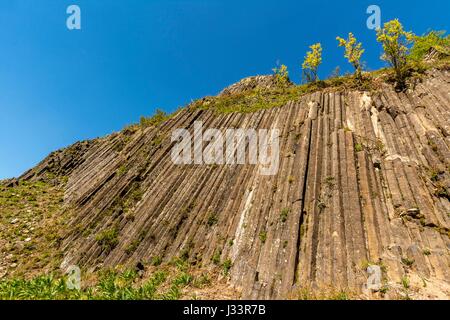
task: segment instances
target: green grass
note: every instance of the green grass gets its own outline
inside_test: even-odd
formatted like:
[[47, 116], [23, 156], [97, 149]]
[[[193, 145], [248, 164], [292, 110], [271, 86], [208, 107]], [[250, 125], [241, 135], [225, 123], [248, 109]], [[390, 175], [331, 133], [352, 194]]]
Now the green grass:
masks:
[[110, 271], [103, 272], [98, 280], [94, 285], [77, 290], [68, 288], [65, 278], [59, 278], [51, 276], [39, 276], [30, 280], [20, 279], [0, 280], [0, 299], [3, 300], [103, 300], [135, 300], [158, 299], [164, 299], [164, 294], [157, 294], [158, 287], [165, 282], [167, 278], [167, 273], [163, 272], [155, 272], [148, 280], [138, 285], [137, 281], [138, 277], [136, 272], [132, 271], [125, 271], [121, 273]]
[[217, 224], [218, 220], [218, 217], [216, 213], [210, 213], [208, 216], [207, 225], [211, 227], [212, 226], [216, 224]]
[[409, 289], [410, 287], [410, 283], [409, 279], [406, 275], [402, 277], [401, 282], [402, 285], [404, 289]]
[[232, 262], [231, 259], [228, 259], [224, 261], [222, 265], [222, 268], [225, 275], [228, 275], [229, 271], [230, 270], [232, 266]]
[[405, 266], [410, 267], [414, 264], [415, 260], [414, 262], [414, 259], [411, 259], [407, 257], [403, 257], [402, 259], [401, 257], [401, 261]]
[[[292, 101], [296, 101], [304, 95], [322, 90], [354, 90], [375, 91], [379, 86], [379, 79], [390, 82], [393, 77], [393, 72], [391, 68], [385, 68], [378, 70], [364, 73], [362, 80], [358, 80], [352, 75], [346, 75], [338, 77], [333, 76], [328, 79], [306, 84], [287, 86], [283, 85], [273, 88], [256, 88], [233, 94], [215, 96], [211, 96], [196, 100], [187, 106], [188, 109], [192, 109], [213, 110], [218, 113], [224, 114], [233, 113], [250, 113], [265, 109], [281, 107]], [[171, 114], [167, 114], [163, 111], [159, 110], [151, 117], [141, 117], [139, 124], [133, 124], [128, 126], [123, 129], [123, 133], [128, 134], [133, 134], [141, 128], [154, 127], [158, 126], [174, 116], [184, 108], [180, 108], [175, 112]], [[428, 70], [433, 68], [442, 69], [448, 69], [450, 62], [450, 58], [448, 57], [431, 63], [415, 62], [409, 64], [410, 73], [409, 78], [414, 79], [419, 78]], [[161, 138], [157, 137], [153, 144], [157, 145], [161, 142]]]
[[119, 176], [123, 176], [127, 171], [127, 167], [124, 165], [123, 165], [117, 169], [116, 174]]
[[290, 209], [288, 208], [283, 208], [280, 214], [280, 218], [283, 223], [287, 221], [288, 216], [290, 212]]
[[361, 143], [357, 143], [355, 146], [355, 152], [358, 152], [363, 151], [363, 145]]
[[119, 231], [116, 227], [112, 227], [103, 231], [98, 234], [97, 233], [96, 239], [97, 243], [101, 246], [103, 250], [110, 251], [116, 247], [119, 241], [118, 238]]
[[[161, 109], [157, 109], [154, 115], [147, 117], [142, 115], [138, 124], [134, 123], [126, 126], [122, 129], [122, 133], [128, 136], [132, 135], [141, 129], [145, 129], [149, 127], [157, 127], [173, 117], [180, 111], [180, 109], [170, 114], [167, 113]], [[163, 137], [157, 136], [152, 142], [153, 146], [158, 146], [162, 141]]]
[[153, 116], [149, 117], [141, 116], [140, 121], [140, 126], [144, 128], [153, 126], [157, 126], [163, 123], [171, 117], [170, 115], [169, 115], [165, 112], [159, 109], [157, 109], [155, 114]]
[[[7, 265], [9, 275], [35, 274], [38, 270], [49, 272], [57, 268], [61, 261], [59, 246], [62, 236], [61, 231], [65, 228], [71, 212], [62, 208], [64, 193], [63, 183], [59, 186], [41, 181], [33, 182], [21, 181], [18, 186], [10, 187], [0, 186], [0, 243], [0, 256], [7, 257], [1, 263]], [[65, 180], [63, 176], [57, 179]], [[11, 267], [15, 263], [16, 267]]]
[[178, 287], [182, 286], [186, 286], [190, 284], [192, 282], [193, 278], [192, 276], [187, 273], [184, 272], [182, 273], [174, 279], [173, 284], [174, 285]]
[[126, 247], [125, 252], [129, 255], [130, 255], [135, 252], [140, 243], [140, 241], [139, 240], [135, 240], [133, 241]]
[[416, 61], [421, 61], [429, 51], [432, 48], [436, 49], [439, 52], [450, 54], [450, 35], [446, 35], [444, 31], [436, 31], [432, 30], [421, 36], [416, 36], [415, 42], [411, 50], [409, 59]]
[[151, 261], [151, 265], [155, 266], [159, 266], [162, 262], [162, 258], [159, 256], [155, 256], [153, 257], [152, 257]]
[[211, 259], [211, 260], [214, 264], [219, 265], [220, 263], [221, 252], [220, 250], [216, 250]]
[[[191, 103], [190, 108], [197, 109], [204, 109], [213, 110], [219, 113], [225, 114], [237, 112], [242, 113], [250, 113], [265, 109], [281, 107], [292, 101], [296, 101], [303, 96], [307, 94], [326, 89], [331, 90], [360, 90], [371, 91], [376, 89], [379, 85], [376, 79], [380, 77], [390, 76], [391, 69], [383, 69], [364, 74], [362, 79], [358, 79], [353, 75], [346, 75], [338, 77], [332, 77], [326, 80], [321, 80], [306, 84], [287, 86], [281, 86], [273, 88], [256, 88], [233, 94], [202, 98]], [[424, 65], [421, 71], [424, 72], [427, 68], [434, 67], [434, 65]]]
[[261, 231], [259, 234], [259, 238], [262, 243], [265, 243], [267, 239], [267, 232], [265, 231]]
[[297, 87], [269, 89], [261, 89], [257, 88], [252, 90], [241, 93], [215, 97], [210, 97], [194, 102], [192, 108], [207, 109], [212, 109], [220, 113], [229, 114], [227, 113], [239, 112], [244, 113], [255, 112], [259, 110], [280, 107], [292, 100], [296, 100], [301, 97], [302, 94], [306, 93], [305, 87]]
[[[207, 97], [197, 100], [190, 104], [189, 108], [196, 109], [213, 110], [218, 113], [225, 114], [237, 112], [240, 113], [250, 113], [265, 109], [275, 108], [284, 106], [290, 101], [296, 101], [304, 95], [325, 89], [330, 90], [358, 90], [371, 91], [376, 90], [379, 86], [379, 78], [388, 81], [392, 78], [393, 71], [389, 67], [375, 71], [365, 73], [362, 80], [358, 80], [352, 75], [347, 75], [339, 77], [333, 77], [328, 79], [306, 84], [287, 86], [283, 86], [272, 88], [254, 88], [240, 93], [211, 97]], [[426, 70], [433, 68], [447, 68], [450, 61], [447, 57], [438, 61], [431, 63], [414, 63], [409, 66], [411, 75], [410, 78], [414, 79], [424, 74]]]
[[353, 294], [345, 290], [338, 290], [332, 289], [319, 292], [314, 291], [309, 288], [301, 288], [297, 293], [294, 298], [298, 300], [350, 300], [353, 298]]
[[197, 276], [193, 276], [190, 270], [165, 266], [153, 270], [154, 271], [143, 279], [135, 270], [125, 270], [121, 271], [111, 270], [103, 270], [86, 277], [82, 277], [81, 290], [68, 288], [66, 277], [50, 275], [41, 275], [30, 279], [18, 278], [0, 280], [0, 300], [174, 300], [182, 298], [189, 290], [185, 287], [205, 287], [211, 284], [212, 280], [208, 274], [202, 273]]
[[211, 109], [217, 112], [226, 114], [235, 112], [246, 113], [255, 112], [264, 109], [274, 108], [283, 106], [290, 101], [295, 101], [304, 95], [309, 93], [328, 88], [337, 88], [335, 87], [351, 88], [370, 87], [371, 80], [368, 78], [362, 82], [357, 82], [353, 76], [345, 76], [307, 84], [288, 86], [283, 86], [272, 88], [256, 88], [239, 93], [227, 95], [223, 95], [214, 97], [207, 97], [193, 102], [190, 107], [196, 109]]
[[201, 275], [193, 279], [192, 283], [193, 287], [198, 288], [202, 288], [207, 286], [211, 284], [212, 281], [209, 275], [204, 273], [201, 274]]

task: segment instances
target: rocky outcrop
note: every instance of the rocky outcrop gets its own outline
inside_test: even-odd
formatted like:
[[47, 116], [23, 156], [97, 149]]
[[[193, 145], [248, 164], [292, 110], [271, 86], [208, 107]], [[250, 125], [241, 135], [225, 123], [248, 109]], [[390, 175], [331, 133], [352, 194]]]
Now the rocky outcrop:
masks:
[[78, 142], [67, 148], [53, 152], [45, 159], [35, 167], [22, 175], [18, 179], [31, 181], [46, 180], [53, 178], [57, 176], [62, 177], [71, 175], [74, 169], [81, 165], [83, 163], [85, 154], [89, 148], [95, 144], [95, 140], [91, 141], [86, 141]]
[[431, 47], [424, 57], [424, 60], [428, 62], [437, 61], [441, 59], [443, 59], [449, 56], [450, 56], [450, 52], [449, 49], [445, 48], [437, 48]]
[[[147, 263], [156, 256], [167, 262], [176, 256], [184, 256], [194, 264], [207, 266], [227, 261], [231, 263], [230, 282], [242, 291], [244, 298], [265, 299], [291, 297], [299, 287], [320, 288], [330, 287], [360, 292], [367, 279], [366, 265], [376, 264], [382, 267], [385, 284], [394, 288], [406, 276], [416, 276], [439, 287], [442, 294], [448, 295], [450, 272], [449, 264], [450, 164], [450, 75], [448, 71], [433, 71], [411, 91], [398, 93], [388, 84], [376, 92], [339, 91], [308, 94], [281, 107], [250, 113], [217, 114], [212, 110], [183, 110], [159, 126], [119, 133], [91, 142], [85, 142], [53, 154], [35, 168], [23, 175], [21, 179], [38, 179], [45, 171], [68, 176], [65, 198], [66, 207], [74, 211], [70, 227], [61, 245], [64, 256], [63, 266], [74, 264], [93, 269], [103, 266], [134, 265], [138, 262]], [[279, 128], [281, 151], [279, 171], [275, 176], [260, 176], [257, 165], [176, 165], [171, 160], [171, 132], [178, 127], [193, 131], [193, 122], [202, 120], [205, 128]], [[225, 89], [221, 94], [232, 94], [261, 82], [270, 87], [269, 78], [255, 78]], [[115, 236], [114, 242], [106, 243], [100, 238], [107, 232]]]
[[[258, 76], [253, 76], [245, 78], [236, 83], [231, 85], [220, 92], [219, 96], [224, 95], [236, 94], [241, 93], [258, 88], [261, 89], [268, 89], [275, 88], [279, 87], [276, 76], [270, 75], [260, 75]], [[286, 85], [293, 85], [288, 79]]]

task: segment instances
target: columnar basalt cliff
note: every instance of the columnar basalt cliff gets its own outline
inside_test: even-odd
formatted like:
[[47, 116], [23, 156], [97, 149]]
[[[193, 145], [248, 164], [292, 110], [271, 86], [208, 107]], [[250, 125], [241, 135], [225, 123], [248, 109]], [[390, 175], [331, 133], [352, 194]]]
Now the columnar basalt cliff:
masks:
[[[291, 298], [301, 287], [313, 290], [340, 289], [360, 294], [368, 276], [366, 269], [369, 264], [379, 265], [383, 272], [383, 284], [392, 287], [399, 286], [404, 276], [426, 283], [429, 297], [449, 297], [450, 293], [450, 228], [450, 72], [445, 70], [429, 70], [423, 80], [404, 92], [396, 92], [392, 85], [384, 83], [376, 90], [368, 91], [329, 89], [303, 95], [282, 106], [249, 113], [218, 113], [211, 109], [186, 107], [161, 124], [144, 128], [132, 127], [106, 137], [80, 143], [52, 154], [40, 164], [20, 177], [18, 181], [37, 181], [60, 175], [67, 177], [62, 211], [68, 218], [60, 234], [59, 247], [63, 268], [75, 264], [92, 271], [108, 266], [145, 264], [158, 256], [165, 262], [182, 255], [193, 264], [206, 268], [228, 260], [230, 267], [230, 282], [245, 298], [256, 299]], [[192, 130], [194, 121], [202, 121], [204, 128], [280, 129], [280, 166], [277, 174], [272, 176], [260, 175], [258, 165], [176, 165], [171, 160], [171, 133], [176, 127]], [[240, 93], [238, 84], [224, 91], [221, 95]], [[253, 88], [257, 86], [258, 78], [244, 82]], [[266, 85], [271, 82], [262, 77]]]

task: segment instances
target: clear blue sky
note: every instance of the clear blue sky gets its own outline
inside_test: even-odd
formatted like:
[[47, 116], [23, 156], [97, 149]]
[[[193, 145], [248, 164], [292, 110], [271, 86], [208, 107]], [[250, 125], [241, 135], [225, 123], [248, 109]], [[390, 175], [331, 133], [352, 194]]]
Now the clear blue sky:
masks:
[[[321, 42], [324, 48], [324, 62], [320, 69], [320, 77], [325, 78], [338, 64], [344, 72], [349, 67], [343, 57], [342, 48], [337, 48], [335, 37], [352, 31], [363, 43], [367, 50], [363, 58], [372, 70], [384, 66], [379, 59], [381, 50], [375, 40], [374, 31], [366, 29], [366, 9], [371, 3], [381, 6], [383, 22], [398, 17], [406, 27], [420, 34], [430, 28], [447, 30], [450, 16], [450, 0], [346, 1], [269, 1], [195, 0], [189, 1], [145, 0], [0, 0], [0, 178], [17, 176], [37, 163], [52, 151], [71, 144], [79, 140], [98, 137], [121, 129], [127, 124], [138, 121], [141, 115], [151, 115], [157, 107], [170, 112], [196, 98], [217, 93], [224, 87], [246, 76], [270, 73], [277, 61], [287, 64], [293, 81], [299, 82], [300, 65], [309, 44]], [[66, 8], [71, 4], [79, 5], [82, 11], [82, 31], [69, 31], [66, 27]]]

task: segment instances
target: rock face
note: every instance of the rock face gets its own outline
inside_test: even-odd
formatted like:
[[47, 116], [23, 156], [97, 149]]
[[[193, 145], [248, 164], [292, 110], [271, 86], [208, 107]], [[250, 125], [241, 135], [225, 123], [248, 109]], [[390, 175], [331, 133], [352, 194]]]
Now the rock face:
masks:
[[450, 52], [444, 48], [440, 49], [442, 50], [435, 49], [437, 48], [432, 47], [427, 53], [425, 57], [424, 56], [424, 60], [429, 62], [431, 61], [435, 61], [449, 56], [450, 54]]
[[34, 168], [28, 171], [21, 176], [20, 179], [25, 180], [38, 180], [45, 177], [52, 176], [67, 176], [71, 175], [73, 170], [79, 166], [84, 160], [84, 153], [92, 146], [93, 142], [89, 141], [85, 141], [81, 142], [78, 142], [67, 148], [53, 152], [45, 159]]
[[[249, 90], [257, 88], [264, 89], [268, 89], [277, 87], [278, 85], [275, 77], [271, 75], [262, 75], [258, 76], [253, 76], [245, 78], [221, 91], [220, 95], [226, 95], [233, 94], [242, 93]], [[289, 80], [288, 85], [292, 84]]]
[[[388, 84], [376, 92], [318, 92], [306, 95], [281, 107], [250, 113], [217, 114], [212, 110], [183, 110], [159, 126], [122, 132], [89, 142], [80, 143], [52, 155], [20, 178], [26, 180], [38, 179], [47, 172], [69, 176], [64, 198], [67, 208], [74, 211], [69, 230], [60, 245], [64, 253], [63, 267], [73, 264], [93, 269], [103, 266], [145, 264], [156, 256], [165, 261], [184, 254], [192, 263], [206, 266], [231, 261], [230, 282], [241, 290], [243, 298], [258, 299], [288, 298], [300, 287], [347, 289], [360, 292], [368, 276], [365, 269], [370, 263], [383, 266], [385, 282], [393, 284], [401, 282], [402, 277], [417, 275], [437, 285], [445, 295], [449, 287], [450, 159], [450, 77], [449, 71], [433, 71], [411, 91], [398, 93]], [[171, 160], [171, 132], [178, 127], [193, 131], [193, 122], [202, 120], [204, 128], [280, 128], [280, 165], [275, 176], [260, 176], [257, 165], [175, 165]], [[241, 85], [227, 88], [222, 94], [236, 93]], [[114, 241], [102, 241], [106, 234], [113, 235]]]

